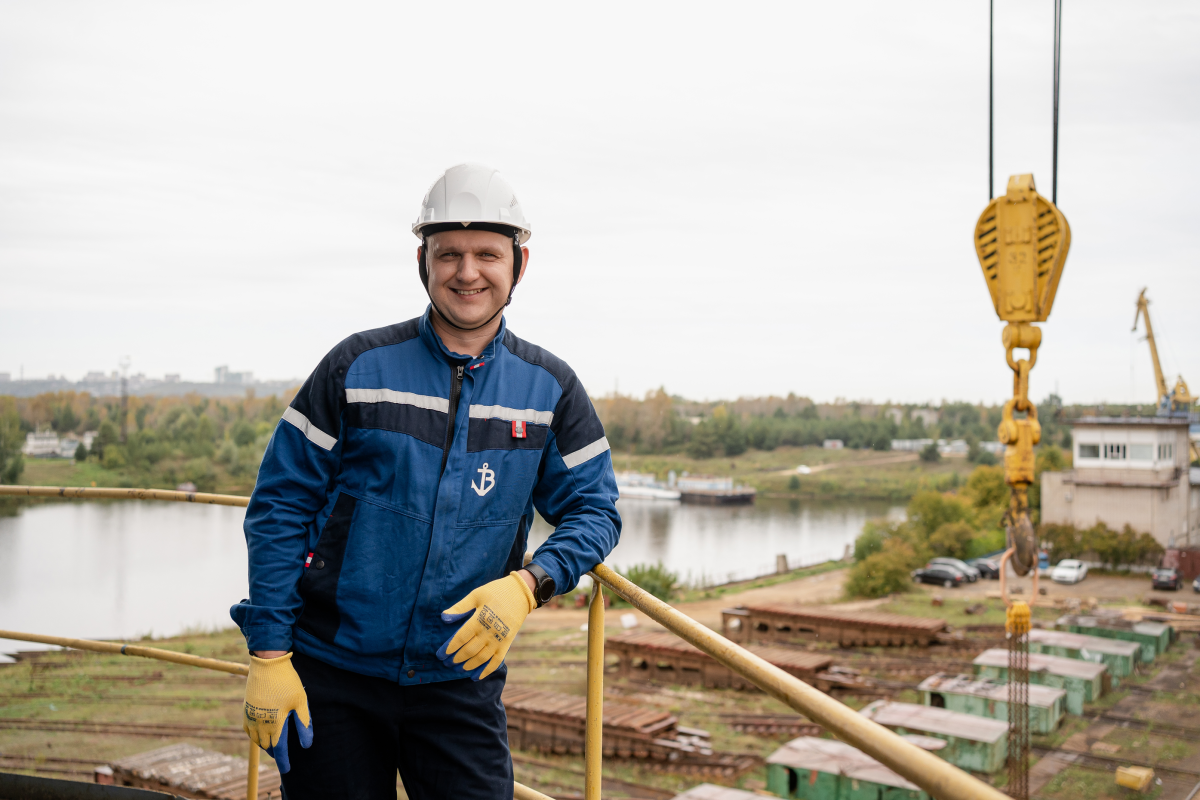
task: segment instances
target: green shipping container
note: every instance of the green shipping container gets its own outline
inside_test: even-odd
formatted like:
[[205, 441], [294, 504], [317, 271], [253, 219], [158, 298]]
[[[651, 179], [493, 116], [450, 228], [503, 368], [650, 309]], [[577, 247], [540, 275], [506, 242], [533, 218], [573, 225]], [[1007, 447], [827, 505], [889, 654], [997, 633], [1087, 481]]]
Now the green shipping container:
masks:
[[932, 737], [943, 742], [943, 746], [932, 751], [946, 761], [963, 769], [985, 773], [993, 773], [1003, 768], [1007, 758], [1007, 722], [925, 705], [879, 700], [867, 706], [859, 713], [900, 734]]
[[1133, 675], [1141, 648], [1137, 643], [1061, 631], [1038, 629], [1030, 630], [1030, 651], [1105, 664], [1112, 678], [1112, 685], [1115, 689], [1120, 679]]
[[1169, 648], [1173, 638], [1172, 626], [1154, 622], [1133, 621], [1117, 618], [1076, 615], [1067, 615], [1058, 619], [1056, 625], [1059, 629], [1075, 633], [1111, 639], [1134, 642], [1141, 646], [1140, 659], [1143, 663], [1150, 663]]
[[849, 745], [836, 740], [801, 737], [787, 743], [768, 758], [767, 790], [779, 797], [800, 800], [932, 800], [928, 794], [874, 759]]
[[[926, 679], [918, 687], [925, 705], [946, 708], [950, 710], [1008, 722], [1008, 685], [985, 680], [976, 680], [966, 675], [951, 676], [940, 673]], [[1046, 686], [1030, 684], [1028, 696], [1031, 732], [1047, 735], [1056, 729], [1064, 713], [1066, 693], [1063, 689]]]
[[[1030, 683], [1060, 688], [1066, 691], [1066, 708], [1068, 712], [1079, 715], [1083, 714], [1084, 704], [1096, 701], [1104, 694], [1105, 686], [1109, 682], [1107, 668], [1104, 664], [1039, 653], [1029, 653]], [[1008, 675], [1008, 653], [1006, 649], [994, 648], [986, 651], [974, 660], [975, 676], [1006, 684]]]

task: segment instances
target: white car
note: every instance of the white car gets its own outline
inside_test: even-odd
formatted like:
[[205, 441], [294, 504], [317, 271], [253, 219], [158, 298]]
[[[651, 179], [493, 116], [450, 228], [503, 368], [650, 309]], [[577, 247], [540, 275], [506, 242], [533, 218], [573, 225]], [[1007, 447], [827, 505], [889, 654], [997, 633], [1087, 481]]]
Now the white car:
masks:
[[1057, 564], [1050, 573], [1051, 580], [1057, 583], [1077, 583], [1086, 578], [1088, 569], [1086, 565], [1081, 561], [1074, 559], [1064, 559]]

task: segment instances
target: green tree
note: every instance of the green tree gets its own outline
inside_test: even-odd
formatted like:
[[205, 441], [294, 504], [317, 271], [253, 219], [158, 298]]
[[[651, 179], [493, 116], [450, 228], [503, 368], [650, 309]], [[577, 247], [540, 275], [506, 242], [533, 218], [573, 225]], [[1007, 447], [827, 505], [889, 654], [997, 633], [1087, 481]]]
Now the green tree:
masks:
[[788, 489], [791, 491], [796, 491], [800, 489], [801, 485], [800, 480], [798, 476], [793, 474], [789, 479], [788, 484]]
[[94, 438], [91, 451], [99, 460], [103, 461], [106, 449], [111, 446], [116, 445], [119, 441], [119, 432], [116, 425], [110, 420], [106, 420], [101, 423], [96, 437]]
[[678, 575], [666, 569], [661, 561], [653, 565], [639, 564], [631, 567], [623, 574], [628, 580], [660, 600], [670, 602], [678, 586]]
[[88, 449], [81, 441], [77, 447], [74, 454], [74, 460], [77, 462], [81, 462], [86, 461], [88, 454]]
[[0, 397], [0, 483], [14, 484], [18, 483], [24, 466], [21, 450], [24, 440], [20, 417], [17, 410], [15, 398], [9, 397]]
[[941, 455], [937, 448], [936, 443], [931, 443], [920, 451], [919, 457], [922, 462], [927, 463], [938, 463], [941, 459]]
[[971, 543], [977, 534], [970, 526], [963, 522], [948, 522], [938, 527], [929, 537], [929, 545], [934, 554], [938, 556], [962, 559], [968, 557]]
[[916, 493], [907, 506], [908, 524], [913, 527], [926, 539], [944, 524], [954, 522], [970, 522], [972, 517], [971, 508], [966, 499], [953, 495], [926, 490]]
[[846, 593], [851, 596], [873, 598], [906, 591], [911, 587], [911, 572], [920, 560], [910, 546], [905, 542], [897, 538], [887, 539], [880, 550], [855, 563], [851, 568], [846, 585]]

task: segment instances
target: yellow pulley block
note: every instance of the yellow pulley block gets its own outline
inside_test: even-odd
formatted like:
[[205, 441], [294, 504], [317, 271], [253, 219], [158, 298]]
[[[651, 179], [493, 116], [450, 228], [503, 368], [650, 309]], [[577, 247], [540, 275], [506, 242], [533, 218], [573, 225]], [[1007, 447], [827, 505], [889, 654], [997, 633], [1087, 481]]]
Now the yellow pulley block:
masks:
[[[999, 318], [1007, 323], [1002, 336], [1008, 364], [1013, 373], [1013, 397], [1005, 404], [997, 439], [1007, 445], [1004, 459], [1006, 480], [1011, 490], [1010, 506], [1005, 519], [1014, 572], [1022, 577], [1036, 567], [1036, 540], [1028, 506], [1028, 490], [1035, 478], [1033, 446], [1039, 442], [1041, 433], [1035, 405], [1029, 400], [1029, 372], [1035, 364], [1043, 332], [1031, 323], [1045, 321], [1050, 313], [1070, 245], [1070, 228], [1064, 215], [1048, 200], [1037, 193], [1032, 174], [1010, 176], [1005, 196], [993, 199], [979, 217], [975, 232], [975, 248], [995, 310]], [[1026, 349], [1030, 356], [1026, 359], [1014, 359], [1013, 349]], [[1014, 412], [1024, 412], [1025, 418], [1014, 418]]]
[[997, 315], [1006, 322], [1021, 323], [1045, 321], [1050, 313], [1070, 245], [1071, 235], [1066, 218], [1053, 203], [1036, 192], [1032, 173], [1010, 176], [1005, 196], [992, 199], [980, 216], [975, 230], [975, 247]]

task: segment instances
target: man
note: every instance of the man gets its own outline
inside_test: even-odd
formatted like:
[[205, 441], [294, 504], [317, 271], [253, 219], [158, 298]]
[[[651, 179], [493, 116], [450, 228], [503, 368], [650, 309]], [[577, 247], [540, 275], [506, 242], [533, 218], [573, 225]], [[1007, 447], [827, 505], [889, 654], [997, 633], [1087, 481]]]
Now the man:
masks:
[[[582, 386], [566, 363], [509, 333], [502, 315], [528, 265], [530, 229], [510, 187], [495, 171], [475, 164], [448, 169], [426, 195], [416, 224], [418, 271], [431, 303], [421, 318], [348, 337], [324, 358], [285, 411], [265, 454], [245, 520], [251, 597], [231, 609], [252, 654], [243, 726], [277, 760], [286, 798], [394, 798], [397, 769], [410, 798], [512, 798], [512, 773], [501, 694], [507, 669], [501, 663], [527, 614], [554, 595], [568, 590], [617, 543], [620, 530], [615, 479], [603, 429]], [[556, 529], [522, 568], [534, 508]]]

